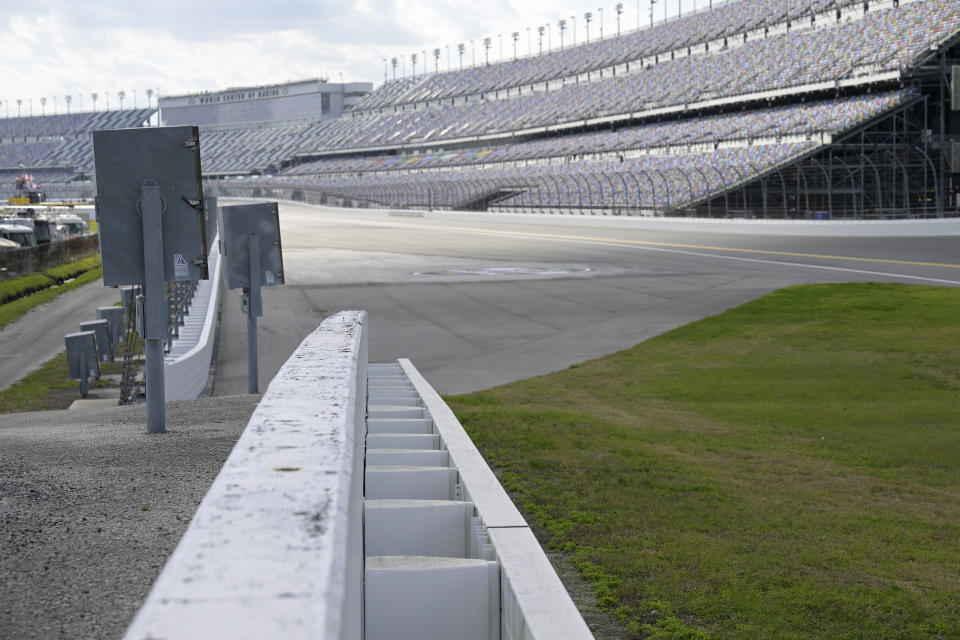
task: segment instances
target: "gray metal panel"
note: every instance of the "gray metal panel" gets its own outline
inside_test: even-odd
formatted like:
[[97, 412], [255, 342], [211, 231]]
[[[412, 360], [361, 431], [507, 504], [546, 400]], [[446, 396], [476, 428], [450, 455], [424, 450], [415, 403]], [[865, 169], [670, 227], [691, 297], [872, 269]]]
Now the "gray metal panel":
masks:
[[80, 322], [79, 326], [82, 332], [91, 331], [95, 333], [97, 347], [101, 360], [107, 360], [112, 351], [112, 337], [108, 321], [104, 319], [95, 320]]
[[78, 380], [83, 377], [80, 365], [80, 355], [82, 351], [86, 352], [87, 377], [99, 377], [100, 373], [99, 362], [95, 340], [95, 335], [93, 331], [84, 331], [65, 335], [66, 351], [71, 380]]
[[110, 328], [112, 343], [115, 346], [123, 341], [124, 335], [124, 312], [123, 307], [113, 306], [107, 307], [98, 307], [96, 313], [98, 319], [104, 319], [108, 321]]
[[[143, 284], [144, 270], [141, 215], [138, 211], [141, 185], [146, 181], [155, 181], [160, 187], [164, 204], [162, 237], [165, 281], [207, 280], [205, 228], [202, 209], [194, 208], [189, 201], [203, 203], [201, 180], [199, 145], [190, 146], [190, 141], [199, 141], [198, 128], [193, 126], [176, 127], [144, 128], [95, 131], [93, 137], [97, 185], [97, 210], [105, 285]], [[201, 257], [201, 265], [193, 262]]]
[[220, 225], [221, 253], [225, 261], [225, 271], [227, 278], [227, 287], [233, 289], [249, 287], [249, 266], [250, 262], [248, 240], [249, 235], [254, 234], [260, 236], [261, 252], [260, 257], [261, 271], [260, 286], [270, 286], [284, 283], [281, 242], [277, 202], [220, 207]]

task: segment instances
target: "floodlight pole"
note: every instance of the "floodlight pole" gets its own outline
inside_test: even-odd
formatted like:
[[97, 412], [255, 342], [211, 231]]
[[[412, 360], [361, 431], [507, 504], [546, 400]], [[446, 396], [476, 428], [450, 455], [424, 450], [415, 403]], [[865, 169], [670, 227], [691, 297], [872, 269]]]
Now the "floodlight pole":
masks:
[[165, 207], [159, 184], [149, 179], [141, 184], [140, 207], [142, 222], [144, 257], [144, 276], [143, 333], [145, 345], [146, 370], [147, 424], [149, 433], [165, 433], [165, 397], [163, 341], [167, 322], [167, 311], [163, 288], [164, 282], [163, 235], [162, 218]]
[[260, 236], [251, 233], [248, 237], [249, 259], [249, 283], [247, 311], [248, 349], [248, 393], [258, 393], [258, 352], [257, 329], [257, 317], [262, 315], [261, 276], [261, 253]]

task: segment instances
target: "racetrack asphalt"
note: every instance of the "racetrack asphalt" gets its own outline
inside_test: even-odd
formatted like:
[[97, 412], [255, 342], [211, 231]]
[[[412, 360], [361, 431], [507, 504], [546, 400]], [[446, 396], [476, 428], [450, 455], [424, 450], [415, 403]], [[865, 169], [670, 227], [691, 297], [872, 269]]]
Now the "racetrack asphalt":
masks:
[[[386, 211], [343, 210], [281, 202], [280, 211], [286, 285], [264, 288], [264, 315], [259, 322], [260, 389], [264, 388], [295, 347], [327, 314], [344, 309], [365, 309], [370, 313], [370, 360], [380, 362], [408, 357], [442, 394], [467, 392], [554, 371], [625, 348], [670, 329], [722, 311], [790, 284], [859, 281], [892, 281], [925, 284], [960, 285], [959, 237], [821, 237], [654, 230], [615, 225], [611, 220], [579, 221], [574, 225], [555, 220], [489, 215], [427, 214], [423, 217], [389, 215]], [[246, 322], [236, 292], [224, 291], [214, 394], [240, 394], [246, 390]]]

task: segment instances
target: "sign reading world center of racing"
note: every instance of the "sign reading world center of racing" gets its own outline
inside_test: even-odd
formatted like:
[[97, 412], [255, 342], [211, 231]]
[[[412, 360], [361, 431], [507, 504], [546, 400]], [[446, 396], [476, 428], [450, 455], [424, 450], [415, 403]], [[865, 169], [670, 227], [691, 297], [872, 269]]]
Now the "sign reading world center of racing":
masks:
[[159, 185], [161, 196], [162, 237], [156, 240], [162, 242], [165, 282], [208, 279], [207, 248], [200, 166], [199, 132], [196, 126], [178, 126], [94, 131], [93, 136], [97, 192], [96, 205], [105, 285], [144, 285], [144, 246], [140, 188], [146, 184]]

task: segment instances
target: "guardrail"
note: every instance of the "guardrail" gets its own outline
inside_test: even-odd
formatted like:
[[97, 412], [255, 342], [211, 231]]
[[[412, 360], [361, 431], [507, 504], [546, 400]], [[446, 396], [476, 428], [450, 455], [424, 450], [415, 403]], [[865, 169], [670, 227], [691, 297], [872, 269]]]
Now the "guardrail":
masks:
[[362, 584], [362, 460], [365, 425], [367, 346], [366, 313], [350, 310], [330, 317], [305, 339], [276, 375], [125, 636], [129, 640], [214, 638], [355, 639], [361, 638]]

